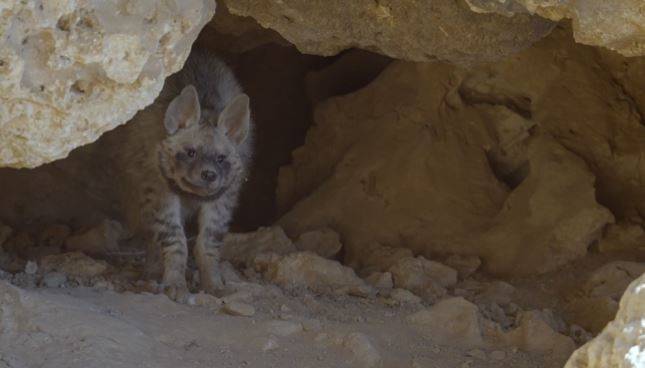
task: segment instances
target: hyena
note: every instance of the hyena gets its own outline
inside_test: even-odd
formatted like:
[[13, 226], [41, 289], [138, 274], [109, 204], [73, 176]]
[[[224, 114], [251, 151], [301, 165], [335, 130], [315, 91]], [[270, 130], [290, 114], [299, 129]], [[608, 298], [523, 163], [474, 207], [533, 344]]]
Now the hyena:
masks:
[[251, 154], [252, 128], [249, 100], [229, 68], [212, 54], [202, 51], [193, 51], [182, 70], [168, 79], [160, 96], [153, 105], [141, 111], [128, 123], [113, 133], [108, 144], [115, 150], [115, 161], [122, 207], [129, 227], [147, 243], [146, 273], [150, 277], [161, 278], [165, 293], [174, 300], [185, 302], [188, 292], [185, 274], [188, 254], [186, 228], [186, 222], [196, 220], [198, 230], [193, 251], [198, 269], [201, 288], [210, 294], [221, 291], [223, 284], [219, 269], [219, 247], [232, 215], [241, 186], [246, 177]]

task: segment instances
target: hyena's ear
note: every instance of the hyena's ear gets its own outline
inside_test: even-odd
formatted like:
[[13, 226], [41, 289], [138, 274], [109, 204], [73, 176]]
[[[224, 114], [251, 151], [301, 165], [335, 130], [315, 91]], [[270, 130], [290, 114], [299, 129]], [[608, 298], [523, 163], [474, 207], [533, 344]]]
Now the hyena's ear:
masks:
[[168, 133], [172, 135], [181, 128], [185, 128], [198, 123], [200, 119], [201, 111], [197, 91], [193, 85], [188, 85], [182, 90], [180, 94], [171, 101], [166, 111], [164, 118], [164, 125]]
[[227, 136], [237, 144], [241, 144], [248, 136], [250, 128], [250, 114], [249, 97], [245, 94], [240, 94], [231, 101], [222, 112], [219, 117], [217, 125], [223, 128]]

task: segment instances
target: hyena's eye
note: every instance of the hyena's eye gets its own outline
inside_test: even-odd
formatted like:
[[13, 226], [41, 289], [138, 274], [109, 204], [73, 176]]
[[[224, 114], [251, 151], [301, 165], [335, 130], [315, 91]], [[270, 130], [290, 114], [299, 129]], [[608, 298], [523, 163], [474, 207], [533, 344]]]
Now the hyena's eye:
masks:
[[221, 164], [222, 163], [225, 161], [226, 157], [225, 155], [218, 155], [216, 158], [217, 163]]
[[186, 155], [191, 158], [194, 158], [196, 154], [196, 153], [195, 149], [189, 148], [187, 149], [186, 150]]

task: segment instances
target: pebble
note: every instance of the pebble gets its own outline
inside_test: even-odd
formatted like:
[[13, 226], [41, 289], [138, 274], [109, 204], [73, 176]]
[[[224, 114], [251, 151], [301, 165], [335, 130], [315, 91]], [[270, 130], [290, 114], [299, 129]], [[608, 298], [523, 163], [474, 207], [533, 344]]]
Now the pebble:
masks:
[[317, 319], [310, 319], [302, 321], [302, 326], [305, 331], [312, 332], [319, 332], [322, 328], [322, 323]]
[[486, 353], [483, 350], [479, 349], [474, 349], [469, 351], [468, 351], [466, 355], [470, 357], [476, 358], [480, 359], [485, 360], [487, 357]]
[[400, 288], [397, 288], [391, 291], [390, 297], [397, 301], [401, 303], [419, 303], [421, 302], [421, 298], [416, 295], [408, 290]]
[[34, 262], [32, 261], [28, 261], [25, 266], [25, 273], [29, 275], [33, 275], [37, 273], [38, 269], [38, 265]]
[[255, 308], [251, 305], [245, 303], [237, 302], [230, 302], [223, 305], [223, 311], [229, 315], [238, 316], [242, 316], [249, 317], [255, 315]]
[[380, 367], [382, 363], [381, 355], [366, 335], [362, 333], [351, 333], [344, 338], [343, 346], [352, 352], [356, 360], [362, 363], [362, 366], [370, 368]]

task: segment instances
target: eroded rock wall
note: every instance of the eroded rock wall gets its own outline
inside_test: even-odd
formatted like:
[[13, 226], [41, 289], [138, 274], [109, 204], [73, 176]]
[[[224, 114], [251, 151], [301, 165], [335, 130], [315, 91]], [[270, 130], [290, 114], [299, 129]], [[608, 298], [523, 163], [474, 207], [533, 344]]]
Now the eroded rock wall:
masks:
[[547, 271], [585, 254], [589, 245], [599, 238], [605, 225], [614, 221], [614, 216], [637, 222], [645, 209], [642, 156], [645, 152], [645, 127], [642, 123], [639, 82], [627, 76], [637, 74], [639, 59], [622, 59], [573, 42], [565, 29], [560, 29], [551, 36], [512, 58], [467, 70], [441, 63], [421, 64], [395, 62], [373, 83], [357, 93], [320, 102], [315, 112], [315, 124], [308, 134], [305, 145], [293, 152], [293, 164], [280, 170], [278, 202], [282, 210], [295, 206], [279, 221], [292, 236], [314, 227], [329, 226], [340, 232], [346, 243], [349, 263], [360, 265], [362, 256], [378, 244], [407, 247], [418, 253], [427, 254], [455, 252], [482, 255], [489, 271], [515, 274]]
[[11, 0], [0, 3], [0, 167], [32, 167], [64, 157], [74, 148], [96, 140], [101, 134], [127, 121], [139, 110], [152, 103], [160, 91], [167, 76], [181, 68], [198, 33], [214, 14], [216, 3], [212, 0], [169, 1], [135, 1], [117, 0], [97, 2], [64, 0], [58, 1], [27, 1]]

